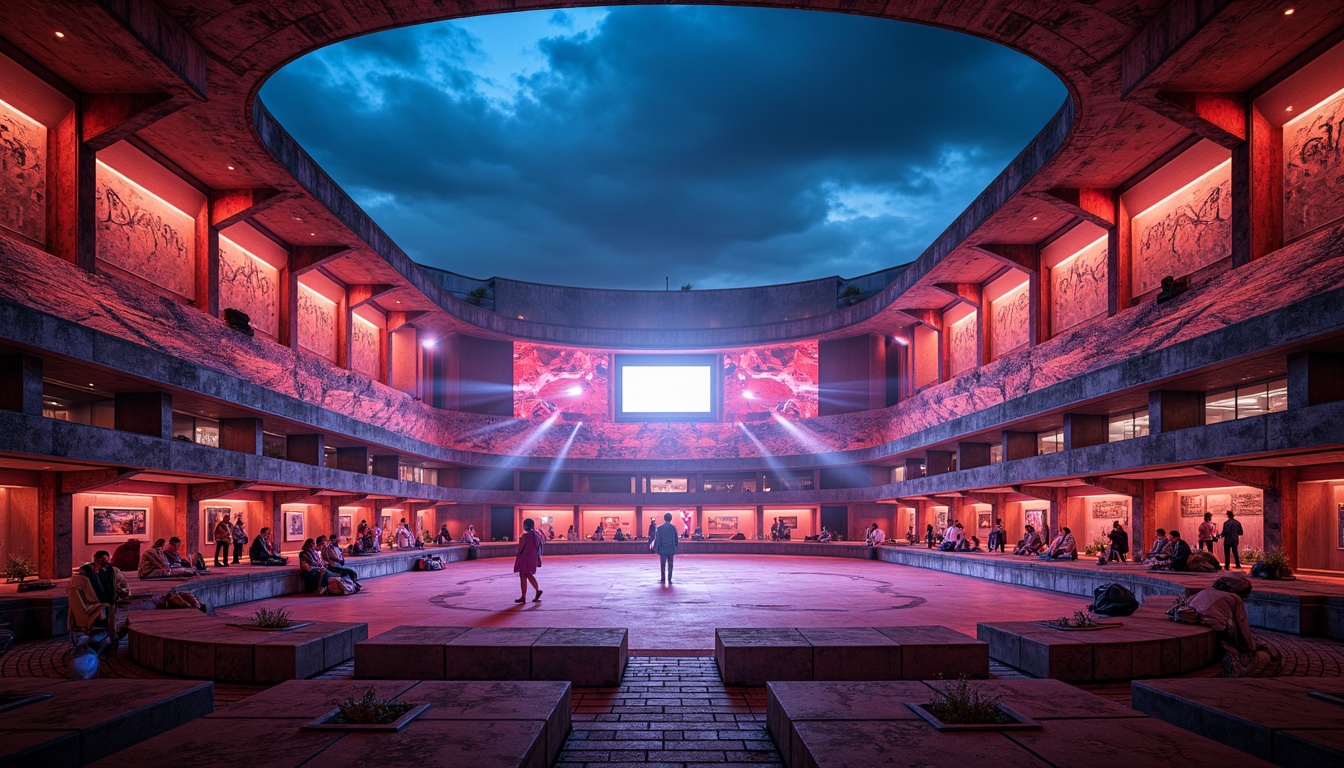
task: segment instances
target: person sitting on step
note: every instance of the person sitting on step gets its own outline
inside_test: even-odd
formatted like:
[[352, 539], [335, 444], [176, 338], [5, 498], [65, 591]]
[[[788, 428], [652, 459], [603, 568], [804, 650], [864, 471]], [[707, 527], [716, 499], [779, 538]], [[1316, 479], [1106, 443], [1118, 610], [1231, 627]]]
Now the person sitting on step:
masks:
[[1169, 544], [1169, 557], [1152, 565], [1152, 569], [1179, 571], [1185, 571], [1192, 552], [1190, 546], [1182, 540], [1179, 531], [1173, 530], [1167, 533]]
[[319, 536], [315, 543], [315, 547], [321, 555], [326, 569], [332, 574], [349, 578], [355, 583], [356, 591], [362, 590], [362, 586], [359, 582], [357, 571], [345, 566], [344, 555], [338, 543], [338, 536], [334, 534], [330, 538], [323, 536]]
[[477, 535], [474, 529], [474, 525], [468, 525], [468, 526], [461, 540], [462, 542], [472, 546], [478, 546], [480, 543], [480, 539]]
[[435, 543], [440, 546], [445, 546], [452, 543], [452, 537], [446, 524], [443, 524], [435, 539]]
[[1030, 556], [1038, 554], [1044, 545], [1042, 538], [1033, 525], [1027, 524], [1025, 528], [1024, 538], [1019, 543], [1013, 554], [1020, 556]]
[[1166, 537], [1166, 530], [1159, 528], [1156, 531], [1156, 538], [1151, 548], [1142, 558], [1142, 563], [1146, 565], [1153, 565], [1170, 560], [1171, 556], [1170, 548], [1171, 544], [1170, 540]]
[[1059, 534], [1051, 544], [1047, 551], [1038, 556], [1042, 559], [1077, 559], [1077, 549], [1076, 542], [1068, 527], [1062, 527]]
[[174, 578], [187, 578], [197, 575], [195, 570], [172, 565], [168, 561], [163, 548], [167, 542], [161, 538], [155, 541], [153, 546], [143, 554], [139, 565], [138, 572], [140, 579]]
[[281, 556], [274, 550], [271, 539], [271, 528], [263, 527], [251, 543], [249, 550], [249, 559], [252, 565], [271, 566], [282, 566], [288, 564], [288, 558]]

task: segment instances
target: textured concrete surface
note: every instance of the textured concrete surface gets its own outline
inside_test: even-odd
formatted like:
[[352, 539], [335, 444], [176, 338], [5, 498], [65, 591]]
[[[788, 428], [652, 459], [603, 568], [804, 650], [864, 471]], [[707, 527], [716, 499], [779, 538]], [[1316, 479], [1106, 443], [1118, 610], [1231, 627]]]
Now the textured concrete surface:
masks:
[[680, 651], [709, 655], [714, 647], [715, 627], [875, 627], [940, 625], [974, 637], [976, 622], [1057, 617], [1084, 608], [1087, 602], [1073, 597], [915, 568], [894, 567], [844, 559], [762, 556], [679, 556], [675, 585], [659, 586], [657, 557], [647, 556], [547, 557], [538, 577], [545, 592], [542, 602], [515, 604], [519, 584], [508, 559], [468, 561], [434, 573], [410, 573], [378, 579], [359, 595], [336, 600], [289, 596], [226, 609], [224, 613], [241, 617], [260, 607], [285, 607], [300, 620], [365, 621], [372, 636], [402, 625], [492, 627], [628, 627], [631, 652]]

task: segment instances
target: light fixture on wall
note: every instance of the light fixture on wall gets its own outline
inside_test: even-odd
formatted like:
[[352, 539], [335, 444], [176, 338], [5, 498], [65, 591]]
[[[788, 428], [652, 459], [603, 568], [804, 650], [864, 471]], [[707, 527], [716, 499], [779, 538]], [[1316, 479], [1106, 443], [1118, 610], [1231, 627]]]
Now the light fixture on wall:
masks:
[[227, 165], [227, 170], [232, 171], [236, 170], [234, 165]]
[[66, 35], [63, 32], [59, 31], [55, 31], [54, 34], [57, 39], [64, 39]]
[[1292, 16], [1295, 12], [1295, 8], [1291, 7], [1284, 10], [1283, 15], [1288, 16]]

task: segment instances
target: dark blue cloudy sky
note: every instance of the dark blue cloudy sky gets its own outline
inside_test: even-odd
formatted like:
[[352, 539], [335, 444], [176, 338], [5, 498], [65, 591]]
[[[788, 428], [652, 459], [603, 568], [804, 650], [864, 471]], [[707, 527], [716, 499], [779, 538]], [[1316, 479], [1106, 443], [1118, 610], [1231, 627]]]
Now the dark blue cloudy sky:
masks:
[[266, 84], [261, 98], [304, 147], [417, 261], [463, 274], [595, 287], [654, 289], [691, 283], [698, 289], [779, 283], [835, 275], [853, 277], [912, 260], [941, 232], [1048, 120], [1066, 96], [1063, 86], [1044, 67], [1019, 54], [979, 39], [934, 29], [856, 16], [788, 10], [666, 6], [587, 9], [506, 14], [389, 31], [338, 44], [291, 63]]

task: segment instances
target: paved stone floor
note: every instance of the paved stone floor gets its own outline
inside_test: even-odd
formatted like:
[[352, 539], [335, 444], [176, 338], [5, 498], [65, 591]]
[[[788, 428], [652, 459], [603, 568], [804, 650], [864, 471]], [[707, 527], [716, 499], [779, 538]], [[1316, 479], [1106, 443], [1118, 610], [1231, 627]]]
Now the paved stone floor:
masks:
[[370, 637], [399, 625], [624, 627], [629, 629], [632, 652], [711, 654], [715, 627], [788, 627], [942, 625], [973, 636], [979, 621], [1058, 617], [1086, 607], [1087, 599], [917, 568], [859, 560], [779, 556], [698, 555], [677, 557], [674, 585], [659, 586], [656, 556], [603, 555], [548, 557], [538, 574], [544, 593], [541, 603], [515, 604], [519, 580], [512, 570], [512, 559], [501, 558], [456, 563], [439, 572], [411, 572], [371, 580], [365, 593], [342, 599], [287, 596], [224, 609], [224, 613], [241, 617], [260, 607], [284, 607], [301, 620], [368, 621]]

